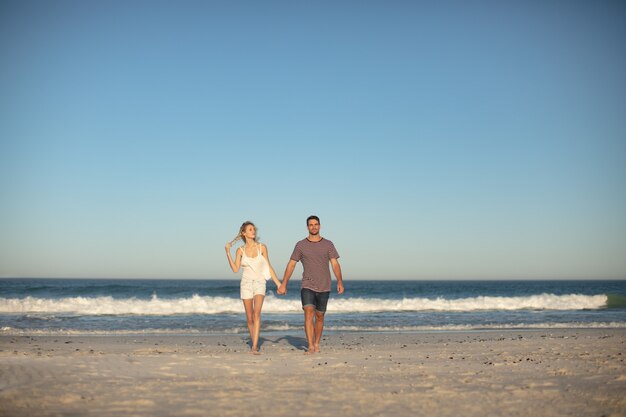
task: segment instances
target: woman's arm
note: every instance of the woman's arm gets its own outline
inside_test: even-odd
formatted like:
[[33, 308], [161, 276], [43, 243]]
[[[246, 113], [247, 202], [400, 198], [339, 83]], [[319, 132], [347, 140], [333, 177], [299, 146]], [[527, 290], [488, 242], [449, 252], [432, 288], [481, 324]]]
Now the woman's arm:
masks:
[[235, 261], [232, 259], [230, 251], [231, 247], [231, 243], [227, 243], [225, 247], [226, 253], [228, 260], [230, 266], [233, 272], [236, 273], [239, 271], [241, 264], [241, 259], [242, 255], [240, 249], [239, 251], [239, 247], [236, 251], [236, 254]]
[[281, 282], [278, 278], [269, 260], [268, 251], [267, 246], [262, 244], [261, 247], [261, 251], [267, 262], [269, 267], [272, 279], [278, 288], [281, 284]]
[[297, 261], [290, 259], [287, 265], [284, 273], [283, 280], [281, 286], [278, 290], [279, 295], [280, 294], [286, 294], [286, 287], [289, 280], [296, 267]]

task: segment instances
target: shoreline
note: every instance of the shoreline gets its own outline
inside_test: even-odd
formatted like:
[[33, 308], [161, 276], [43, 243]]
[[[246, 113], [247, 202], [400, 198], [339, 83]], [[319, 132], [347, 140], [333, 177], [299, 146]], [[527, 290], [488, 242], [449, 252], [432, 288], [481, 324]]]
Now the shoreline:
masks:
[[[395, 334], [468, 333], [483, 332], [487, 333], [496, 332], [538, 332], [561, 331], [583, 331], [626, 330], [626, 322], [622, 323], [614, 322], [610, 323], [594, 323], [590, 326], [583, 322], [578, 326], [573, 326], [569, 323], [539, 326], [521, 325], [517, 327], [485, 327], [465, 328], [461, 326], [454, 328], [396, 329], [360, 329], [356, 330], [334, 329], [324, 329], [324, 335], [359, 334], [376, 334], [391, 335]], [[40, 330], [0, 329], [0, 338], [7, 337], [115, 337], [143, 337], [228, 337], [233, 336], [248, 337], [248, 329], [243, 329], [238, 332], [216, 332], [197, 330], [192, 331], [186, 330], [171, 330], [167, 329], [150, 331], [126, 330], [116, 330], [110, 331], [102, 330]], [[261, 330], [261, 335], [277, 336], [292, 335], [296, 333], [303, 333], [303, 327], [299, 328], [294, 327], [286, 330]]]
[[323, 334], [321, 354], [303, 355], [305, 340], [303, 331], [280, 334], [261, 333], [261, 356], [249, 355], [248, 335], [68, 335], [30, 336], [0, 335], [0, 416], [109, 415], [120, 413], [139, 416], [206, 415], [224, 416], [363, 415], [503, 416], [626, 415], [626, 329], [520, 329], [430, 332], [331, 332]]

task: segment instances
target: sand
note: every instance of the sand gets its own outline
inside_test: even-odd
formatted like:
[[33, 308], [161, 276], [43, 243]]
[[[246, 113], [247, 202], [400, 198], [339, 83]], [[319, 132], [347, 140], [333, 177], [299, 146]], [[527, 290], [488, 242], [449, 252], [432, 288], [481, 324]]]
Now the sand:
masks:
[[298, 333], [262, 335], [261, 356], [249, 355], [248, 339], [242, 335], [219, 336], [0, 336], [0, 416], [313, 416], [598, 416], [626, 416], [626, 329], [576, 330], [492, 331], [429, 333], [331, 333], [324, 335], [321, 354], [303, 356], [304, 337]]

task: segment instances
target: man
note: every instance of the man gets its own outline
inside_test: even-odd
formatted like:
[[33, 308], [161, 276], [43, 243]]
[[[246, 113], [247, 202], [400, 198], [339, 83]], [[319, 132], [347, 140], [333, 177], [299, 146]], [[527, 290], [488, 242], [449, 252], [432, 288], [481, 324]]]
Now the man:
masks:
[[307, 219], [308, 237], [298, 242], [295, 247], [285, 271], [281, 286], [277, 290], [279, 294], [285, 294], [287, 284], [293, 272], [298, 261], [302, 261], [303, 269], [301, 292], [302, 307], [304, 311], [305, 324], [304, 325], [308, 346], [306, 354], [311, 354], [321, 351], [319, 347], [324, 325], [324, 317], [331, 289], [331, 278], [329, 268], [330, 263], [337, 281], [337, 294], [343, 294], [344, 290], [341, 269], [338, 260], [339, 256], [332, 242], [319, 236], [320, 222], [318, 216], [309, 216]]

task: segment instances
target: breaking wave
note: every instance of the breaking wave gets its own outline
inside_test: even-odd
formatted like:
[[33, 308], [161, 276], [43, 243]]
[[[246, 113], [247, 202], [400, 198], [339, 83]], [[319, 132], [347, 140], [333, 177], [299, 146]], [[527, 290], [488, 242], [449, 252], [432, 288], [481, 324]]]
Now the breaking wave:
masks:
[[[23, 298], [0, 298], [0, 314], [26, 314], [30, 313], [45, 314], [67, 314], [91, 316], [106, 315], [157, 315], [241, 313], [243, 307], [239, 298], [203, 296], [195, 295], [185, 298], [159, 298], [155, 294], [150, 299], [99, 297], [71, 297], [54, 299], [29, 297]], [[537, 310], [587, 310], [610, 308], [608, 295], [589, 295], [571, 294], [567, 295], [539, 294], [530, 296], [512, 297], [482, 296], [456, 299], [441, 298], [414, 298], [392, 299], [368, 298], [345, 298], [334, 296], [329, 304], [328, 311], [340, 313], [375, 312], [409, 312], [432, 311], [451, 312]], [[266, 298], [263, 309], [264, 313], [301, 313], [301, 300], [287, 299], [269, 294]]]

